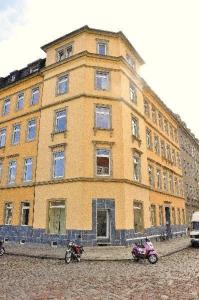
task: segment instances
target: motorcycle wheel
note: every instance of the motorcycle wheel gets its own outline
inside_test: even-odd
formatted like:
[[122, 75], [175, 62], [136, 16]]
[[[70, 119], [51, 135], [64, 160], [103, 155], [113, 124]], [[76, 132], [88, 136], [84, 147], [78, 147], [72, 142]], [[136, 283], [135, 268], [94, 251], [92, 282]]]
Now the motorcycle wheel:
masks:
[[69, 264], [71, 261], [71, 252], [69, 252], [67, 251], [65, 255], [65, 263]]
[[133, 252], [132, 255], [132, 260], [136, 262], [140, 261], [139, 260], [139, 259]]
[[157, 262], [158, 260], [158, 256], [154, 254], [153, 254], [148, 257], [148, 261], [152, 264], [158, 263]]
[[80, 262], [81, 259], [80, 256], [77, 256], [76, 258], [77, 262]]
[[3, 248], [1, 248], [0, 251], [0, 256], [1, 256], [5, 253], [5, 249]]

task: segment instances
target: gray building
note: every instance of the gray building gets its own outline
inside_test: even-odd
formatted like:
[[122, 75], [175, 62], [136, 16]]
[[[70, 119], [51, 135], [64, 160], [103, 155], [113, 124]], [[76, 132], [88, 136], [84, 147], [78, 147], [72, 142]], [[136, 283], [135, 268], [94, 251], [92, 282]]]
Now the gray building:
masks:
[[186, 125], [180, 118], [177, 114], [177, 118], [179, 122], [178, 135], [179, 133], [179, 141], [181, 152], [181, 160], [183, 175], [184, 186], [184, 190], [186, 205], [186, 210], [187, 224], [190, 224], [191, 216], [194, 211], [199, 211], [199, 142], [198, 140]]

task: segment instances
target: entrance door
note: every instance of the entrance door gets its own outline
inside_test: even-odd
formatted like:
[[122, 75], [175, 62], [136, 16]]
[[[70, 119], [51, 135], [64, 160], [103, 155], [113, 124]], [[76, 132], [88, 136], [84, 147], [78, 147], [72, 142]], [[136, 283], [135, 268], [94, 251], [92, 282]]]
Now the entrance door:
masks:
[[97, 239], [109, 239], [110, 237], [110, 213], [108, 209], [98, 209], [97, 212]]
[[65, 202], [63, 201], [51, 201], [49, 205], [49, 233], [54, 234], [64, 234], [66, 230], [65, 229]]

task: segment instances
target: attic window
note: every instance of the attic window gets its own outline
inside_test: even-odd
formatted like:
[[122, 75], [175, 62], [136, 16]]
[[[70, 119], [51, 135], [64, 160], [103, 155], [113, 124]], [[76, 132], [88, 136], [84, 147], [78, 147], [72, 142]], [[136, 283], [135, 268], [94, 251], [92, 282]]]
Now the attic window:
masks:
[[40, 68], [36, 65], [31, 67], [30, 68], [30, 73], [33, 73], [38, 71], [39, 69]]
[[73, 47], [70, 43], [70, 45], [68, 45], [58, 50], [57, 51], [57, 62], [58, 62], [64, 59], [72, 56], [73, 52]]
[[57, 55], [57, 61], [62, 61], [60, 60], [64, 59], [64, 49], [60, 49], [62, 50], [58, 50]]

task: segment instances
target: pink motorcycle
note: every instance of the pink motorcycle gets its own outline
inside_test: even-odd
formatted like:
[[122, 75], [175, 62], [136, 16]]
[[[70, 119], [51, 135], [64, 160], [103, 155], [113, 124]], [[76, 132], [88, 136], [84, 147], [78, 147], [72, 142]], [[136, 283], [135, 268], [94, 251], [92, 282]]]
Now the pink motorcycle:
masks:
[[132, 256], [133, 260], [138, 262], [141, 259], [148, 259], [148, 261], [152, 264], [153, 264], [157, 263], [158, 259], [158, 255], [153, 246], [152, 242], [147, 238], [140, 244], [137, 244], [133, 245], [132, 252]]

